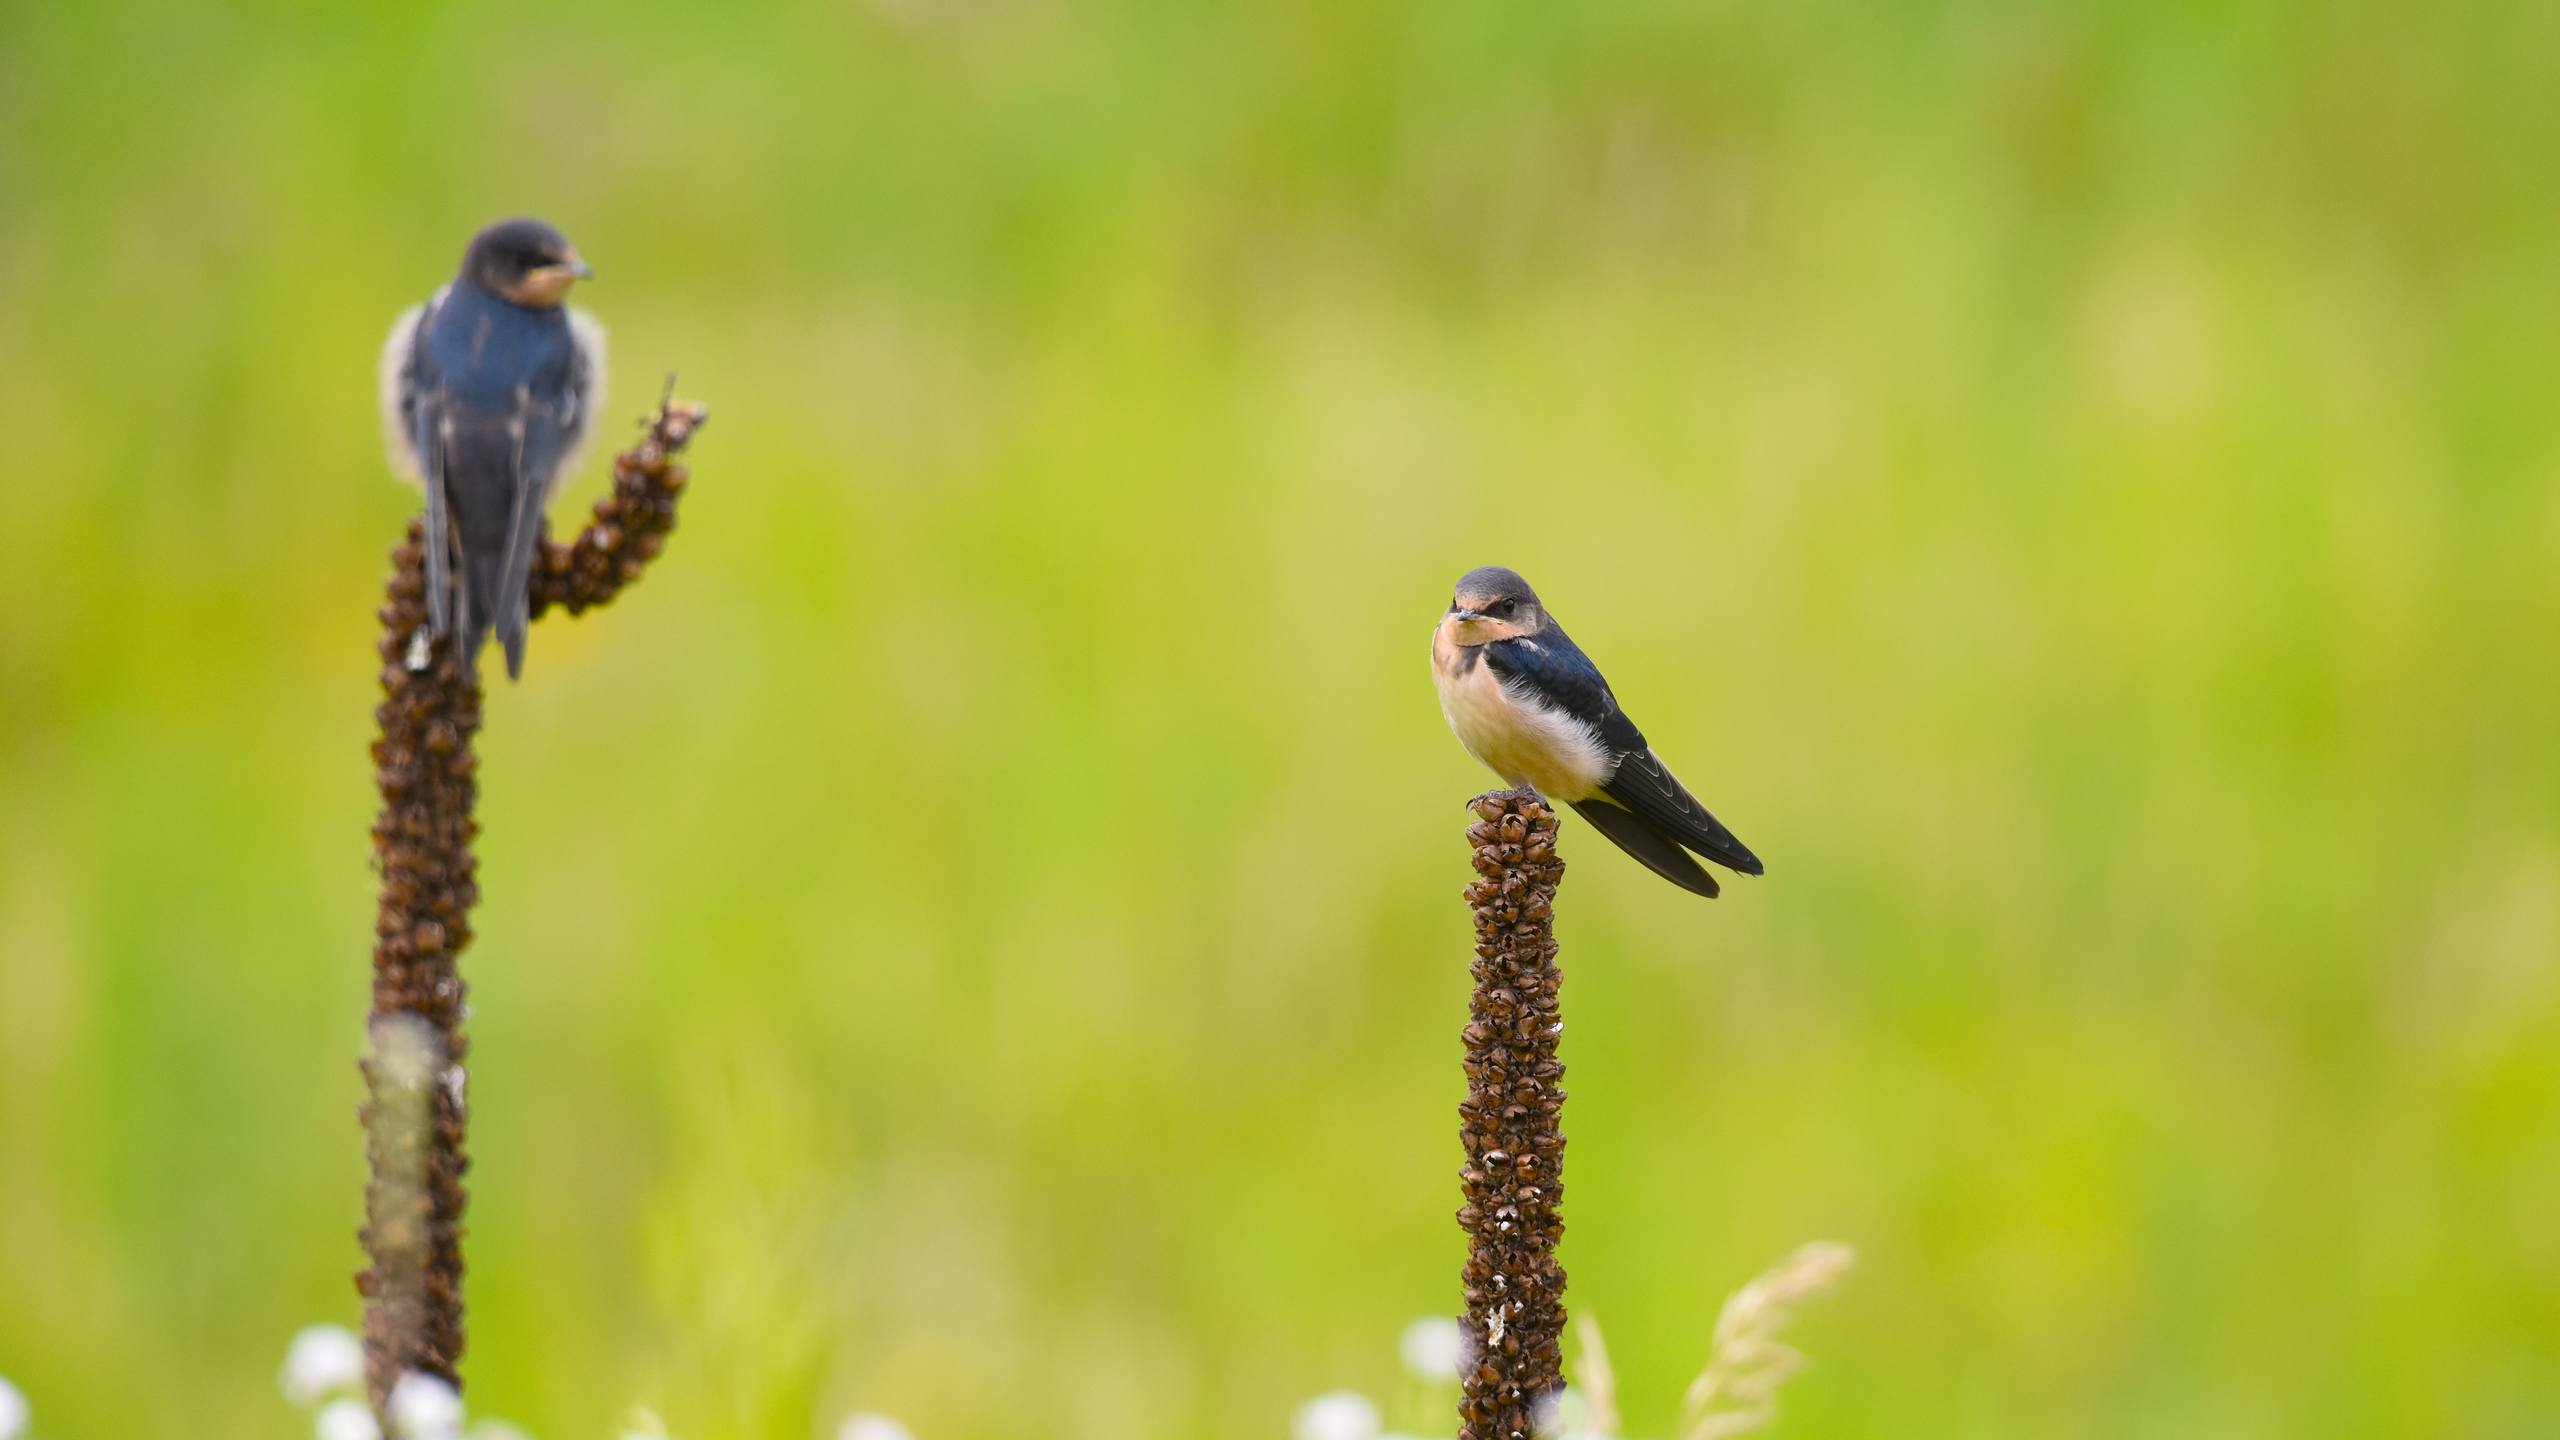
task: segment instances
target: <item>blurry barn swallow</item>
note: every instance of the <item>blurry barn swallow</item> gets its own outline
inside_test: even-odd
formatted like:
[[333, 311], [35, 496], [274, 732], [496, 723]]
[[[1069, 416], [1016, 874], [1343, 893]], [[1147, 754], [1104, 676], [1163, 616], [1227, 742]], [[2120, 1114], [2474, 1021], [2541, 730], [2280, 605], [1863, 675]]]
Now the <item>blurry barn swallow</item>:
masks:
[[506, 654], [509, 678], [520, 674], [527, 629], [530, 573], [544, 509], [554, 486], [580, 461], [604, 384], [603, 333], [589, 317], [562, 305], [572, 283], [592, 273], [561, 232], [538, 220], [514, 219], [491, 225], [472, 238], [454, 280], [396, 320], [381, 359], [381, 404], [393, 468], [424, 489], [427, 582], [431, 629], [452, 639], [468, 668], [493, 627]]
[[1688, 851], [1745, 874], [1760, 875], [1763, 863], [1697, 801], [1669, 771], [1622, 708], [1595, 666], [1552, 619], [1524, 578], [1504, 567], [1482, 567], [1463, 575], [1433, 637], [1433, 667], [1444, 716], [1468, 751], [1511, 784], [1569, 804], [1601, 833], [1663, 878], [1702, 896], [1717, 896], [1718, 884]]

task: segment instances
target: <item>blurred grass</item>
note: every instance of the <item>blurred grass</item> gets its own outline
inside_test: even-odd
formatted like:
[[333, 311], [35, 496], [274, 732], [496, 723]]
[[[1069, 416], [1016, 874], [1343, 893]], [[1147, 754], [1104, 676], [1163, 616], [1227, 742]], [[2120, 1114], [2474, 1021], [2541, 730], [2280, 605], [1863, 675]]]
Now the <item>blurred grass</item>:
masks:
[[491, 700], [475, 1027], [472, 1396], [545, 1435], [585, 1434], [638, 1399], [689, 1438], [804, 1435], [858, 1402], [938, 1437], [1268, 1435], [1316, 1388], [1389, 1385], [1401, 1322], [1453, 1304], [1464, 799], [1485, 784], [1444, 732], [1423, 673], [1424, 633], [1459, 570], [1497, 560], [1530, 573], [1681, 769], [1773, 866], [1708, 909], [1569, 834], [1574, 1295], [1606, 1320], [1635, 1432], [1663, 1428], [1724, 1290], [1805, 1237], [1852, 1239], [1865, 1263], [1800, 1335], [1817, 1367], [1788, 1391], [1791, 1435], [2542, 1435], [2560, 1423], [2560, 412], [2550, 404], [2558, 23], [2537, 6], [1510, 6], [899, 0], [720, 12], [663, 4], [389, 10], [109, 3], [0, 8], [0, 391], [12, 399], [0, 538], [0, 1355], [52, 1435], [286, 1433], [269, 1377], [295, 1326], [353, 1313], [373, 598], [408, 501], [377, 459], [371, 363], [388, 318], [440, 280], [477, 222], [533, 209], [581, 241], [631, 415], [672, 367], [716, 412], [669, 561], [606, 614], [539, 627], [526, 683]]

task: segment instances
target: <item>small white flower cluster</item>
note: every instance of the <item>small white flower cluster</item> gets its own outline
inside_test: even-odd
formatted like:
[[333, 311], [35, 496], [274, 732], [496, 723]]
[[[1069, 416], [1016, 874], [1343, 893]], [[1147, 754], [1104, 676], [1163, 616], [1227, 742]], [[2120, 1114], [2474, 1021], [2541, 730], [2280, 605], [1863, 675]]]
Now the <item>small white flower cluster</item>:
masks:
[[[341, 1326], [323, 1325], [308, 1327], [292, 1338], [280, 1376], [280, 1387], [289, 1402], [312, 1412], [315, 1440], [387, 1440], [381, 1423], [363, 1396], [365, 1369], [363, 1347], [357, 1336]], [[523, 1431], [502, 1421], [485, 1420], [466, 1426], [462, 1400], [452, 1385], [435, 1376], [411, 1372], [396, 1383], [386, 1404], [390, 1440], [530, 1440]]]
[[[313, 1413], [315, 1440], [532, 1440], [524, 1430], [503, 1421], [486, 1419], [466, 1424], [463, 1403], [454, 1387], [437, 1377], [412, 1372], [394, 1386], [386, 1407], [390, 1425], [388, 1437], [364, 1397], [365, 1369], [362, 1341], [342, 1326], [322, 1325], [305, 1328], [290, 1343], [279, 1382], [288, 1401]], [[916, 1440], [903, 1425], [881, 1414], [859, 1413], [849, 1416], [837, 1431], [836, 1440]], [[0, 1440], [19, 1440], [25, 1433], [26, 1404], [4, 1380], [0, 1380]], [[619, 1440], [669, 1440], [665, 1422], [645, 1408], [635, 1408]]]
[[4, 1377], [0, 1377], [0, 1440], [18, 1440], [28, 1434], [31, 1421], [31, 1407], [23, 1394]]
[[[1386, 1430], [1381, 1407], [1367, 1396], [1348, 1390], [1325, 1393], [1308, 1401], [1296, 1412], [1292, 1427], [1293, 1440], [1424, 1440], [1419, 1437]], [[1409, 1373], [1432, 1388], [1436, 1400], [1454, 1390], [1467, 1357], [1464, 1336], [1456, 1319], [1426, 1316], [1407, 1325], [1399, 1340], [1399, 1354]]]
[[[1688, 1389], [1677, 1440], [1731, 1440], [1774, 1422], [1779, 1388], [1805, 1365], [1805, 1357], [1778, 1337], [1805, 1303], [1829, 1291], [1855, 1260], [1850, 1246], [1815, 1242], [1787, 1256], [1729, 1298], [1718, 1316], [1707, 1366]], [[1572, 1381], [1540, 1408], [1535, 1425], [1542, 1440], [1620, 1440], [1615, 1382], [1599, 1327], [1584, 1315], [1576, 1328], [1580, 1352]], [[1399, 1348], [1406, 1370], [1430, 1385], [1435, 1402], [1447, 1400], [1470, 1361], [1465, 1334], [1454, 1319], [1428, 1318], [1415, 1321], [1404, 1330]], [[1386, 1432], [1380, 1406], [1359, 1392], [1335, 1391], [1310, 1399], [1295, 1413], [1293, 1440], [1418, 1440]]]
[[1460, 1324], [1455, 1318], [1434, 1316], [1416, 1319], [1407, 1326], [1400, 1337], [1399, 1352], [1406, 1369], [1420, 1379], [1434, 1384], [1455, 1383], [1468, 1362], [1467, 1343]]

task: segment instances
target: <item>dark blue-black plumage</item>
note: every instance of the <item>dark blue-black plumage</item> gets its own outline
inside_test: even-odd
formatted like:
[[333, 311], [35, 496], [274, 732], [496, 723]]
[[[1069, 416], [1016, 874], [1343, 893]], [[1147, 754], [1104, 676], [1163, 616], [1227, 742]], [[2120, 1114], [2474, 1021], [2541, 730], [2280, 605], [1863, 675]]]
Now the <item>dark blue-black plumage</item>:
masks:
[[1496, 674], [1507, 683], [1526, 688], [1549, 705], [1593, 727], [1613, 752], [1644, 749], [1647, 743], [1639, 728], [1627, 717], [1597, 667], [1550, 616], [1535, 636], [1501, 640], [1480, 647]]
[[1552, 619], [1536, 637], [1497, 641], [1484, 646], [1486, 662], [1502, 680], [1592, 727], [1615, 762], [1615, 770], [1602, 789], [1602, 798], [1569, 800], [1577, 812], [1634, 857], [1674, 882], [1712, 896], [1716, 883], [1681, 851], [1686, 848], [1744, 874], [1763, 874], [1763, 863], [1695, 799], [1654, 755], [1641, 729], [1623, 710], [1596, 666]]
[[453, 638], [468, 665], [493, 629], [502, 644], [511, 678], [520, 674], [528, 621], [530, 573], [548, 495], [587, 432], [601, 360], [592, 335], [572, 323], [559, 298], [586, 269], [561, 233], [538, 221], [510, 221], [475, 235], [456, 277], [404, 325], [407, 338], [389, 403], [425, 492], [430, 625]]

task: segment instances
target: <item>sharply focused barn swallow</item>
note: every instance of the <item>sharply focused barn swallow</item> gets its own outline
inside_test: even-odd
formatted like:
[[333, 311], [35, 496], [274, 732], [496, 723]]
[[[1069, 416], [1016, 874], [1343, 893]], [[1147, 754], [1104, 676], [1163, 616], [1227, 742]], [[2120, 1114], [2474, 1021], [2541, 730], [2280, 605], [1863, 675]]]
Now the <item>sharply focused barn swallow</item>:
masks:
[[396, 320], [380, 361], [383, 419], [394, 468], [424, 489], [427, 582], [431, 629], [454, 640], [468, 668], [493, 627], [505, 652], [510, 679], [520, 674], [527, 628], [530, 573], [545, 505], [558, 481], [578, 465], [604, 385], [603, 333], [589, 317], [562, 304], [573, 282], [592, 273], [561, 232], [538, 220], [516, 219], [493, 224], [472, 238], [455, 279]]
[[1760, 875], [1763, 863], [1686, 791], [1650, 747], [1595, 666], [1552, 619], [1524, 578], [1505, 567], [1482, 567], [1463, 575], [1433, 637], [1433, 668], [1444, 715], [1468, 752], [1511, 784], [1569, 804], [1601, 833], [1663, 878], [1705, 897], [1718, 895], [1718, 883], [1688, 851], [1745, 874]]

